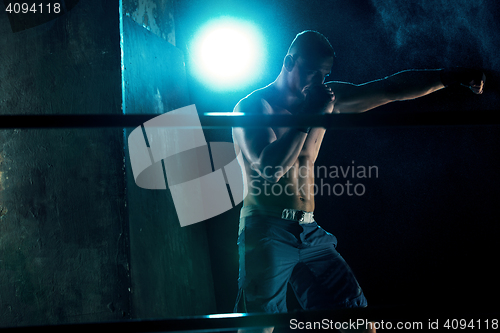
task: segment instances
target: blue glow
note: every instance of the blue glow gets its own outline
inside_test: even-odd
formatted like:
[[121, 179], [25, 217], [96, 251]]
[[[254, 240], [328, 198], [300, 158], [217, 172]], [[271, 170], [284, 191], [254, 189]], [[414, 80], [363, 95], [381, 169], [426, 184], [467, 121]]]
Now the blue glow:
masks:
[[207, 116], [242, 116], [246, 113], [240, 112], [205, 112], [204, 115]]
[[225, 314], [217, 314], [207, 315], [208, 318], [232, 318], [239, 317], [243, 317], [247, 314], [241, 313], [227, 313]]
[[253, 83], [259, 76], [263, 69], [262, 64], [264, 56], [264, 49], [261, 35], [253, 25], [247, 22], [227, 17], [222, 17], [208, 23], [198, 31], [191, 45], [195, 74], [198, 79], [214, 90], [235, 90]]

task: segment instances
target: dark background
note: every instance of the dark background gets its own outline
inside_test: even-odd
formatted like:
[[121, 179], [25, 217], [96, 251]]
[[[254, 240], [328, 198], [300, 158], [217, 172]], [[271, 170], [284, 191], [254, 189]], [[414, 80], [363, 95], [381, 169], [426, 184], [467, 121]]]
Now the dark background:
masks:
[[[500, 99], [499, 3], [492, 1], [441, 0], [399, 1], [302, 1], [130, 0], [116, 1], [65, 1], [68, 11], [57, 18], [45, 17], [46, 21], [15, 20], [2, 11], [8, 1], [0, 5], [0, 115], [163, 113], [194, 102], [200, 113], [211, 111], [231, 111], [240, 98], [273, 81], [280, 71], [285, 52], [296, 34], [306, 29], [316, 29], [328, 37], [337, 53], [331, 79], [356, 83], [377, 79], [408, 68], [436, 68], [459, 66], [484, 68], [487, 78], [484, 95], [476, 96], [465, 88], [446, 89], [417, 100], [393, 103], [369, 112], [376, 114], [433, 112], [437, 120], [452, 120], [456, 111], [468, 112], [472, 121], [484, 111], [498, 111]], [[0, 327], [108, 321], [151, 318], [163, 318], [232, 312], [237, 290], [238, 260], [236, 244], [239, 206], [215, 218], [191, 226], [180, 227], [169, 191], [145, 191], [134, 184], [127, 152], [127, 132], [119, 128], [85, 129], [16, 129], [0, 131]], [[467, 126], [387, 127], [327, 130], [317, 166], [377, 166], [379, 175], [370, 179], [319, 179], [324, 182], [363, 184], [367, 192], [360, 196], [318, 195], [315, 216], [320, 225], [338, 237], [338, 249], [355, 272], [372, 308], [416, 306], [425, 320], [427, 307], [447, 308], [451, 306], [486, 313], [498, 310], [497, 262], [499, 158], [499, 125]], [[195, 79], [188, 45], [200, 27], [210, 20], [225, 15], [253, 22], [263, 34], [267, 56], [261, 65], [264, 75], [244, 89], [228, 92], [215, 92]], [[230, 130], [206, 130], [206, 141], [231, 141]], [[290, 308], [298, 306], [291, 297]]]
[[[325, 195], [317, 197], [315, 215], [320, 224], [339, 238], [338, 249], [354, 270], [371, 306], [402, 305], [415, 305], [420, 307], [461, 305], [473, 308], [494, 306], [498, 295], [496, 264], [499, 213], [498, 200], [499, 126], [475, 126], [447, 127], [416, 127], [328, 130], [316, 165], [333, 166], [378, 166], [378, 178], [350, 180], [354, 184], [360, 182], [365, 185], [366, 193], [362, 196], [344, 196]], [[238, 100], [252, 91], [273, 81], [279, 73], [284, 55], [296, 33], [308, 29], [320, 31], [328, 37], [336, 52], [336, 58], [330, 79], [358, 83], [378, 79], [405, 69], [440, 68], [454, 66], [483, 68], [488, 76], [484, 95], [478, 97], [464, 88], [444, 90], [414, 101], [398, 102], [370, 111], [379, 113], [400, 112], [435, 112], [436, 119], [453, 118], [454, 111], [469, 111], [471, 118], [485, 110], [497, 110], [499, 101], [498, 75], [500, 64], [497, 54], [500, 50], [498, 13], [500, 4], [483, 1], [276, 1], [204, 1], [181, 1], [177, 5], [177, 46], [183, 49], [194, 35], [202, 22], [220, 15], [230, 15], [254, 22], [264, 35], [268, 55], [265, 64], [266, 72], [258, 82], [241, 91], [221, 93], [212, 91], [192, 78], [190, 84], [192, 99], [200, 112], [217, 111], [231, 111]], [[207, 222], [218, 308], [222, 312], [230, 312], [233, 306], [237, 275], [236, 241], [238, 209]], [[231, 141], [230, 131], [207, 131], [207, 141]], [[337, 181], [345, 184], [345, 179], [329, 180], [333, 186]]]

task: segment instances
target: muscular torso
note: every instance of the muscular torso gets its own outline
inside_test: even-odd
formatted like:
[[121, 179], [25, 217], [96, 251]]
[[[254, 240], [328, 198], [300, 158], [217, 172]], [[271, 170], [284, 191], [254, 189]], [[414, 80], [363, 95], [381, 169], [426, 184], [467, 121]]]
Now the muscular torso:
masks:
[[[325, 132], [325, 128], [312, 128], [308, 134], [301, 151], [293, 166], [289, 169], [287, 173], [281, 177], [277, 183], [271, 183], [266, 181], [258, 175], [257, 171], [253, 170], [250, 163], [247, 158], [243, 154], [244, 173], [248, 194], [245, 198], [244, 203], [245, 206], [254, 205], [271, 206], [283, 208], [289, 208], [298, 209], [306, 211], [314, 211], [314, 166]], [[259, 97], [265, 106], [261, 112], [268, 114], [292, 114], [289, 110], [283, 108], [273, 103], [272, 98], [267, 98], [266, 91], [261, 91], [255, 98]], [[287, 128], [272, 128], [275, 134], [277, 139], [281, 138], [286, 132], [295, 129]]]

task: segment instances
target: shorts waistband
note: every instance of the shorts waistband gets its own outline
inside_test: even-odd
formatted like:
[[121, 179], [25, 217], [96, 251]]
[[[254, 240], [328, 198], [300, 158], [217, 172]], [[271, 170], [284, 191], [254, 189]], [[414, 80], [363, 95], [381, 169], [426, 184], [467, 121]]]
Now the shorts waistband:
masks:
[[301, 210], [293, 209], [284, 209], [276, 207], [264, 206], [259, 206], [256, 205], [252, 206], [243, 206], [240, 213], [240, 218], [249, 217], [247, 216], [264, 215], [279, 218], [287, 220], [299, 222], [299, 224], [306, 224], [315, 222], [313, 215], [313, 212], [309, 212]]

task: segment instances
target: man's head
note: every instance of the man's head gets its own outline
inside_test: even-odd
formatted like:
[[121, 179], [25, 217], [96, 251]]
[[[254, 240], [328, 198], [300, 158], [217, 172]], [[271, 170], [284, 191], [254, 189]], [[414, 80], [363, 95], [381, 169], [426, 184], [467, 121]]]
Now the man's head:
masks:
[[308, 30], [297, 34], [290, 46], [287, 54], [284, 60], [283, 66], [287, 73], [289, 84], [292, 89], [300, 91], [309, 86], [322, 83], [325, 77], [330, 71], [333, 64], [334, 52], [332, 47], [327, 38], [320, 33], [312, 30]]
[[311, 30], [306, 30], [296, 35], [295, 39], [292, 42], [288, 50], [287, 55], [291, 55], [295, 57], [301, 56], [305, 58], [318, 57], [324, 58], [329, 57], [333, 57], [335, 56], [333, 48], [327, 38], [319, 32]]

